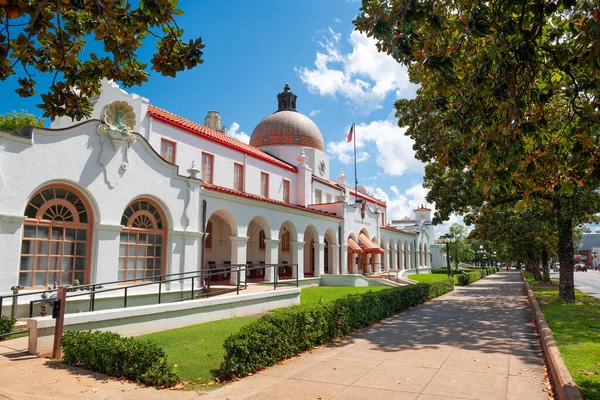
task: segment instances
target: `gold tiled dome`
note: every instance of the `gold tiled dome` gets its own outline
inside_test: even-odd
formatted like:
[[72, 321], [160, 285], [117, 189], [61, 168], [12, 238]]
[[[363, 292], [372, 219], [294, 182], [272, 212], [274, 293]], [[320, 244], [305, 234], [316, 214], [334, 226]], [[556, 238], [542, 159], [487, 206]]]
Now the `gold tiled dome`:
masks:
[[278, 111], [265, 117], [255, 128], [250, 139], [250, 145], [257, 147], [261, 147], [281, 145], [309, 147], [324, 151], [324, 143], [322, 135], [316, 124], [308, 117], [296, 111], [296, 100], [297, 96], [292, 93], [287, 83], [283, 92], [278, 95]]

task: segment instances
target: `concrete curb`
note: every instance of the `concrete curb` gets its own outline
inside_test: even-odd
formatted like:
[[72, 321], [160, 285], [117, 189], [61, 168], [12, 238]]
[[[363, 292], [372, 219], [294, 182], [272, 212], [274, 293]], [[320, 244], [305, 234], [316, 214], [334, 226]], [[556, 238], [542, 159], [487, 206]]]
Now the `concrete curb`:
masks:
[[541, 340], [550, 369], [551, 376], [556, 386], [557, 395], [559, 400], [583, 400], [582, 395], [569, 372], [561, 356], [549, 326], [538, 304], [534, 294], [529, 285], [522, 271], [521, 274], [527, 294], [528, 299]]

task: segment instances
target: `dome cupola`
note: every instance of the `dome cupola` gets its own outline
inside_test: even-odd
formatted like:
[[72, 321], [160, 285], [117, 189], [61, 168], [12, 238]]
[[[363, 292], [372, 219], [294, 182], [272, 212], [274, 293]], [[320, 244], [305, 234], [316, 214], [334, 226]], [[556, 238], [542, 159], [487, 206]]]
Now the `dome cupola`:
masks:
[[250, 145], [257, 147], [278, 146], [298, 146], [314, 148], [324, 152], [324, 143], [322, 135], [316, 124], [309, 118], [296, 110], [296, 104], [297, 96], [291, 92], [290, 86], [286, 84], [283, 91], [277, 95], [278, 105], [278, 110], [264, 118], [255, 128], [251, 136]]

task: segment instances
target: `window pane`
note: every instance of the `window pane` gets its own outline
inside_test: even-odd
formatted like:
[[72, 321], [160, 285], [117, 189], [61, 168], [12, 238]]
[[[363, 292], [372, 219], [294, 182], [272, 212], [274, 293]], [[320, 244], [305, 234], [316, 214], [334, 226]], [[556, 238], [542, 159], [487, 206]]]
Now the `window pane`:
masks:
[[125, 276], [126, 276], [124, 271], [119, 271], [118, 274], [118, 280], [125, 280]]
[[21, 254], [33, 254], [34, 250], [34, 248], [33, 241], [29, 240], [24, 240], [23, 239], [22, 244]]
[[145, 263], [145, 259], [139, 258], [141, 259], [137, 259], [137, 269], [139, 270], [143, 270], [144, 268]]
[[128, 248], [128, 256], [133, 257], [131, 256], [135, 257], [136, 255], [136, 246], [134, 245], [129, 245]]
[[34, 276], [34, 286], [46, 286], [47, 284], [47, 277], [46, 273], [35, 273]]
[[37, 238], [49, 239], [49, 228], [47, 227], [38, 227], [37, 232]]
[[32, 282], [33, 274], [31, 273], [20, 273], [19, 276], [19, 286], [24, 287], [30, 287], [32, 286]]
[[52, 232], [52, 236], [51, 238], [55, 240], [62, 240], [63, 238], [63, 230], [62, 228], [52, 227], [51, 234]]
[[74, 278], [78, 280], [81, 284], [85, 283], [85, 272], [76, 272], [74, 276]]
[[125, 256], [126, 254], [126, 246], [122, 244], [121, 244], [119, 248], [119, 255], [121, 256]]
[[[72, 278], [72, 274], [69, 272], [63, 272], [61, 278], [61, 282], [64, 286], [65, 284], [69, 285], [72, 285], [73, 283]], [[79, 282], [80, 284], [83, 282]]]
[[75, 269], [79, 271], [85, 270], [86, 260], [86, 259], [81, 257], [77, 257], [75, 260]]
[[62, 250], [63, 244], [62, 242], [51, 242], [50, 245], [50, 253], [53, 255], [57, 255], [62, 254]]
[[48, 269], [51, 270], [59, 270], [60, 268], [60, 258], [58, 257], [51, 257], [49, 258], [49, 262]]
[[136, 269], [135, 268], [135, 258], [128, 258], [127, 263], [127, 269], [132, 270]]
[[36, 270], [48, 270], [49, 258], [45, 256], [43, 257], [38, 257], [37, 260], [36, 266]]
[[138, 256], [141, 257], [145, 257], [146, 255], [146, 246], [138, 246], [137, 250], [138, 252]]
[[145, 234], [140, 233], [138, 236], [138, 243], [143, 244], [145, 244], [147, 241], [147, 235]]
[[77, 232], [77, 240], [81, 241], [85, 241], [86, 239], [86, 232], [88, 231], [81, 229], [80, 228]]
[[64, 243], [63, 254], [68, 255], [73, 255], [75, 244], [71, 242], [66, 242]]
[[121, 257], [120, 259], [119, 257], [119, 264], [118, 268], [121, 269], [125, 269], [126, 267], [126, 258]]
[[158, 256], [162, 256], [162, 246], [157, 246], [155, 249], [155, 254], [158, 258]]
[[21, 271], [28, 270], [33, 270], [33, 257], [22, 256], [21, 259], [20, 265], [20, 269]]
[[76, 255], [81, 256], [85, 256], [87, 251], [86, 252], [87, 244], [85, 243], [78, 243], [76, 246]]
[[76, 238], [76, 230], [74, 229], [66, 229], [65, 235], [65, 239], [68, 240], [74, 241]]
[[70, 257], [64, 257], [62, 261], [62, 270], [65, 271], [69, 271], [73, 269], [74, 260]]
[[34, 226], [24, 226], [24, 237], [28, 237], [32, 238], [36, 236], [36, 227]]

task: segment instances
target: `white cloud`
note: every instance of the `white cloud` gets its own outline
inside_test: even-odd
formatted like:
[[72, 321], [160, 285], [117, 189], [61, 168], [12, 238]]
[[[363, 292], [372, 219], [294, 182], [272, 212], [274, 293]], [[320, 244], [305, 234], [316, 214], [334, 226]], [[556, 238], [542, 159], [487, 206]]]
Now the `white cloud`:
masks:
[[351, 46], [351, 52], [344, 53], [340, 47], [341, 34], [336, 32], [330, 28], [326, 31], [316, 32], [322, 36], [319, 42], [321, 50], [316, 53], [315, 68], [311, 69], [306, 67], [296, 68], [296, 72], [311, 92], [335, 98], [339, 95], [345, 98], [349, 104], [366, 113], [382, 107], [382, 103], [388, 94], [394, 92], [396, 97], [414, 97], [417, 86], [409, 82], [406, 68], [398, 63], [391, 57], [386, 54], [378, 52], [373, 38], [369, 38], [364, 34], [354, 31], [350, 34], [349, 42]]
[[335, 18], [334, 22], [337, 24], [341, 24], [342, 22], [339, 18]]
[[313, 117], [319, 114], [320, 112], [320, 110], [316, 109], [315, 110], [311, 110], [308, 115], [311, 117]]
[[[379, 187], [367, 187], [367, 191], [376, 197], [385, 201], [387, 206], [387, 221], [409, 218], [414, 218], [414, 210], [422, 206], [432, 209], [432, 218], [435, 211], [435, 204], [427, 203], [426, 198], [428, 190], [419, 184], [408, 188], [405, 192], [401, 193], [396, 186], [392, 185], [389, 189], [393, 194], [391, 197], [386, 191]], [[434, 238], [437, 238], [447, 233], [451, 225], [455, 223], [464, 224], [463, 218], [455, 214], [451, 214], [449, 220], [442, 223], [434, 227]]]
[[240, 131], [238, 133], [240, 126], [237, 122], [233, 122], [231, 126], [229, 127], [227, 131], [227, 135], [235, 139], [244, 143], [249, 144], [250, 140], [250, 136], [244, 132]]
[[[381, 168], [383, 174], [393, 176], [400, 176], [409, 171], [424, 173], [424, 164], [414, 158], [413, 140], [404, 135], [406, 128], [400, 128], [393, 122], [389, 120], [380, 120], [367, 123], [360, 123], [356, 125], [355, 136], [357, 151], [357, 162], [365, 161], [374, 155], [376, 165]], [[327, 152], [333, 157], [337, 158], [341, 163], [348, 164], [353, 163], [353, 144], [345, 139], [338, 142], [330, 142], [327, 146]]]

